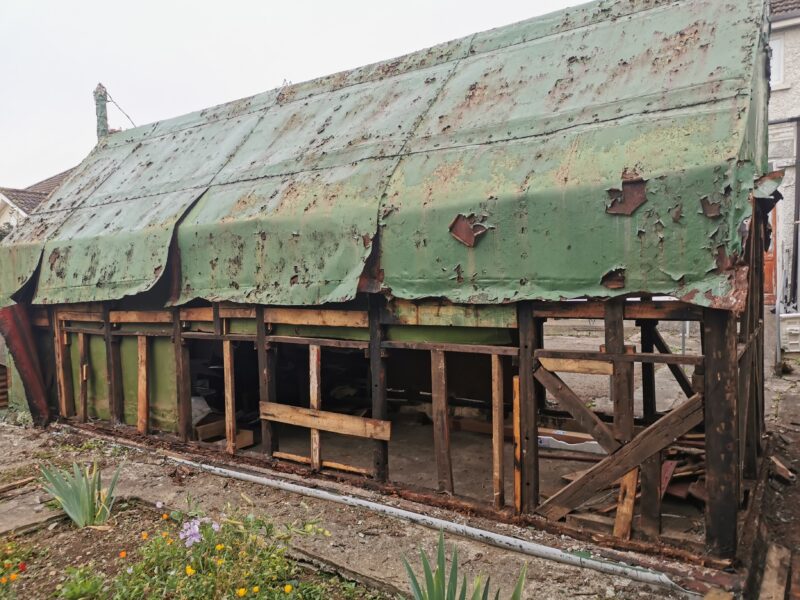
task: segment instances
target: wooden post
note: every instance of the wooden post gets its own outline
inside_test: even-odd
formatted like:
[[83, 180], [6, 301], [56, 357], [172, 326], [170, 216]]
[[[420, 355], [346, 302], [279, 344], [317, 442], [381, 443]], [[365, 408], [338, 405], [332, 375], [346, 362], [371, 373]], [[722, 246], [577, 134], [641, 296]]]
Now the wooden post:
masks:
[[81, 422], [87, 422], [88, 418], [88, 387], [89, 361], [86, 334], [82, 333], [78, 333], [79, 373], [79, 394], [78, 417]]
[[[315, 410], [321, 410], [322, 404], [321, 399], [322, 393], [321, 370], [321, 347], [318, 345], [309, 345], [309, 377], [310, 409]], [[320, 441], [320, 432], [318, 429], [310, 428], [310, 452], [311, 466], [313, 470], [318, 471], [321, 469], [322, 465]]]
[[501, 356], [492, 354], [491, 359], [492, 385], [492, 437], [493, 459], [493, 498], [495, 508], [500, 509], [505, 505], [504, 490], [504, 414], [503, 401], [504, 397], [503, 380], [503, 365]]
[[[369, 308], [368, 312], [369, 324], [369, 356], [372, 406], [372, 419], [388, 420], [388, 411], [386, 389], [386, 361], [381, 347], [384, 337], [384, 331], [380, 321], [381, 311], [384, 301], [383, 295], [370, 295], [369, 300]], [[388, 441], [376, 440], [374, 444], [373, 465], [374, 477], [379, 481], [386, 481], [388, 477]]]
[[[646, 423], [653, 423], [657, 417], [656, 395], [655, 382], [655, 365], [652, 363], [643, 363], [642, 362], [641, 366], [643, 405], [643, 415]], [[640, 321], [641, 337], [641, 353], [654, 353], [654, 332], [657, 322], [646, 320]]]
[[63, 331], [63, 323], [60, 318], [58, 309], [53, 309], [51, 316], [51, 320], [53, 324], [54, 345], [56, 366], [56, 378], [58, 395], [59, 411], [61, 417], [66, 418], [74, 414], [75, 409], [72, 374], [70, 365], [67, 333]]
[[122, 389], [122, 372], [119, 339], [112, 336], [112, 326], [109, 319], [109, 310], [108, 306], [104, 304], [102, 309], [103, 329], [104, 340], [106, 349], [106, 361], [107, 365], [106, 374], [110, 414], [113, 422], [120, 423], [124, 421], [124, 411]]
[[657, 538], [661, 532], [661, 507], [662, 501], [661, 478], [662, 464], [661, 453], [659, 452], [643, 461], [641, 468], [641, 501], [640, 505], [641, 515], [641, 529], [645, 536], [651, 539]]
[[538, 462], [538, 426], [537, 422], [539, 394], [543, 395], [542, 387], [537, 387], [534, 379], [533, 358], [534, 351], [542, 346], [542, 325], [534, 320], [532, 303], [527, 301], [517, 303], [517, 309], [519, 340], [519, 423], [520, 434], [519, 443], [520, 447], [519, 468], [521, 499], [514, 501], [520, 512], [531, 512], [538, 504], [539, 493]]
[[512, 380], [512, 423], [514, 450], [514, 470], [513, 474], [514, 494], [514, 508], [517, 513], [522, 512], [523, 485], [522, 483], [523, 479], [521, 466], [522, 464], [522, 452], [520, 412], [520, 393], [519, 376], [515, 375]]
[[223, 341], [223, 364], [224, 386], [225, 431], [226, 433], [226, 451], [231, 455], [235, 454], [237, 431], [236, 424], [235, 385], [234, 362], [232, 341], [227, 339]]
[[438, 477], [438, 489], [452, 494], [454, 490], [451, 458], [450, 451], [450, 428], [448, 411], [446, 359], [444, 351], [438, 350], [432, 350], [431, 357], [432, 403], [434, 444]]
[[726, 558], [735, 556], [737, 542], [737, 518], [739, 497], [737, 400], [736, 361], [737, 354], [736, 339], [736, 322], [732, 312], [714, 309], [705, 309], [703, 318], [705, 369], [705, 430], [706, 452], [706, 488], [708, 499], [706, 503], [706, 545], [714, 555]]
[[[272, 403], [277, 402], [275, 372], [275, 361], [274, 350], [266, 344], [266, 326], [264, 316], [264, 307], [260, 305], [256, 307], [256, 320], [257, 334], [256, 345], [259, 375], [259, 392], [260, 402]], [[271, 458], [273, 453], [279, 449], [278, 437], [276, 427], [270, 420], [261, 419], [262, 444], [267, 457]]]
[[140, 433], [145, 434], [149, 433], [150, 392], [149, 387], [149, 349], [148, 338], [142, 335], [137, 337], [138, 346], [137, 395], [137, 428]]
[[182, 336], [182, 332], [179, 309], [173, 309], [173, 334], [172, 338], [175, 358], [175, 371], [177, 382], [178, 428], [178, 434], [182, 441], [188, 441], [192, 436], [191, 391], [190, 358], [188, 349]]

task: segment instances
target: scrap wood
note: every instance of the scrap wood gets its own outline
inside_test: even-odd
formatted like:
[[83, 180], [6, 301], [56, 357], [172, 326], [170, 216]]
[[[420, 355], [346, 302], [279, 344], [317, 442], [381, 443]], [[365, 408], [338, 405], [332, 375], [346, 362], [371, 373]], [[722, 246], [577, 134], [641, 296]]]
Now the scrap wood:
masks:
[[669, 485], [666, 490], [666, 493], [684, 500], [688, 497], [689, 489], [691, 482], [683, 480], [685, 481], [676, 482]]
[[791, 570], [789, 587], [787, 596], [789, 600], [800, 600], [800, 555], [797, 551], [793, 554], [792, 558], [790, 572]]
[[781, 460], [774, 456], [770, 456], [770, 460], [772, 464], [772, 471], [778, 479], [786, 483], [792, 483], [796, 480], [796, 476]]
[[705, 485], [705, 481], [702, 479], [698, 479], [690, 484], [688, 488], [688, 494], [705, 503], [707, 502], [708, 498], [707, 491]]
[[786, 596], [787, 586], [789, 582], [789, 572], [791, 553], [789, 549], [778, 544], [770, 544], [767, 552], [758, 599], [763, 600], [783, 600]]
[[618, 506], [614, 524], [613, 535], [618, 538], [629, 539], [631, 535], [631, 529], [638, 482], [639, 468], [634, 468], [625, 475], [621, 480], [619, 493]]
[[661, 497], [663, 499], [672, 478], [674, 472], [678, 464], [678, 461], [672, 460], [665, 460], [662, 464], [661, 479], [660, 483]]
[[36, 477], [28, 477], [11, 483], [0, 486], [0, 495], [5, 493], [27, 485], [37, 479]]

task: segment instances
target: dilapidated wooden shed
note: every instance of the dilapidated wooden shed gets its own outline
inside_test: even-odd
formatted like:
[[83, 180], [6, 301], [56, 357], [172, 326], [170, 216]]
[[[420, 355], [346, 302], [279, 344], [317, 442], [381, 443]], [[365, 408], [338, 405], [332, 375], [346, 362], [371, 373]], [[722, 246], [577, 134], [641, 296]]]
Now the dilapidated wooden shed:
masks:
[[[391, 485], [394, 462], [436, 476], [427, 501], [517, 515], [543, 525], [561, 520], [619, 479], [614, 536], [621, 545], [630, 537], [633, 511], [642, 535], [658, 540], [662, 524], [663, 460], [676, 443], [705, 454], [705, 543], [713, 555], [732, 558], [763, 448], [762, 255], [779, 175], [767, 175], [768, 20], [763, 0], [604, 0], [474, 35], [402, 57], [105, 136], [57, 192], [0, 245], [2, 323], [35, 418], [83, 421], [198, 444], [217, 435], [226, 439], [220, 451], [272, 464], [300, 463], [307, 472], [344, 472], [400, 493], [414, 486]], [[602, 455], [561, 489], [540, 493], [539, 482], [559, 453], [538, 447], [542, 430], [551, 436], [597, 442]], [[451, 443], [454, 430], [470, 427], [490, 440], [477, 459], [490, 482], [488, 495], [465, 493], [454, 484]], [[604, 344], [591, 352], [544, 346], [545, 321], [589, 318], [604, 322]], [[584, 402], [564, 380], [563, 372], [609, 377], [612, 409], [607, 415]], [[700, 353], [671, 353], [657, 326], [668, 321], [699, 321], [703, 339]], [[667, 412], [657, 410], [654, 368], [667, 364], [687, 398]], [[625, 344], [624, 323], [641, 329], [639, 346]], [[642, 404], [634, 406], [633, 375], [641, 379]], [[419, 453], [419, 430], [432, 440], [430, 453]], [[363, 460], [336, 460], [335, 448]], [[430, 420], [408, 418], [417, 406]], [[514, 460], [504, 455], [508, 436]]]

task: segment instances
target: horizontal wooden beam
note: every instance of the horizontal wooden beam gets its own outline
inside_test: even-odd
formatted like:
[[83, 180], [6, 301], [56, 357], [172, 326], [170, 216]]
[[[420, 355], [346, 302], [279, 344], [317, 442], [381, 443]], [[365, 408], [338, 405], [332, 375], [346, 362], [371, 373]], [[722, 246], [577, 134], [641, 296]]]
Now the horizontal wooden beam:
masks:
[[703, 395], [697, 394], [648, 427], [630, 442], [589, 469], [586, 473], [563, 488], [542, 504], [536, 511], [550, 519], [557, 520], [563, 517], [584, 502], [610, 482], [615, 481], [667, 446], [699, 424], [703, 422]]
[[181, 321], [190, 321], [213, 322], [213, 311], [212, 307], [199, 307], [197, 308], [181, 308], [179, 311], [179, 316]]
[[103, 315], [99, 312], [91, 312], [59, 310], [57, 313], [59, 319], [63, 321], [97, 322], [103, 322]]
[[613, 375], [613, 363], [606, 361], [566, 358], [553, 358], [543, 357], [538, 360], [543, 367], [549, 371], [558, 372], [564, 372], [584, 374]]
[[381, 344], [381, 348], [392, 349], [404, 349], [428, 351], [438, 351], [479, 354], [500, 355], [517, 356], [520, 350], [516, 347], [489, 345], [428, 342], [396, 341], [386, 341]]
[[155, 310], [151, 311], [109, 311], [109, 322], [114, 323], [172, 323], [173, 316], [171, 311], [160, 311]]
[[[321, 465], [323, 469], [330, 469], [367, 476], [371, 475], [371, 471], [368, 469], [345, 464], [332, 461], [322, 460]], [[311, 465], [311, 458], [287, 452], [275, 451], [272, 457], [279, 459]]]
[[542, 358], [567, 358], [583, 360], [593, 360], [609, 362], [631, 362], [654, 363], [673, 365], [685, 364], [694, 365], [699, 365], [703, 364], [704, 357], [700, 355], [672, 354], [634, 353], [615, 354], [603, 352], [563, 350], [543, 350], [535, 350], [535, 357], [541, 361]]
[[304, 345], [316, 345], [324, 347], [331, 347], [355, 349], [367, 349], [369, 345], [369, 341], [353, 340], [346, 340], [322, 338], [316, 338], [293, 336], [277, 336], [267, 335], [265, 338], [268, 343], [286, 343]]
[[260, 415], [262, 419], [273, 421], [345, 435], [380, 440], [389, 441], [391, 434], [391, 422], [360, 417], [327, 411], [316, 410], [269, 402], [260, 402]]
[[[630, 320], [639, 319], [671, 320], [684, 321], [698, 321], [702, 319], [702, 308], [677, 301], [653, 301], [643, 300], [641, 301], [626, 301], [624, 305], [624, 319]], [[535, 301], [532, 306], [537, 317], [552, 318], [570, 318], [603, 319], [605, 314], [604, 301], [579, 301], [545, 302]]]
[[282, 324], [339, 327], [365, 328], [369, 327], [368, 313], [364, 311], [303, 309], [265, 307], [264, 312], [265, 322]]

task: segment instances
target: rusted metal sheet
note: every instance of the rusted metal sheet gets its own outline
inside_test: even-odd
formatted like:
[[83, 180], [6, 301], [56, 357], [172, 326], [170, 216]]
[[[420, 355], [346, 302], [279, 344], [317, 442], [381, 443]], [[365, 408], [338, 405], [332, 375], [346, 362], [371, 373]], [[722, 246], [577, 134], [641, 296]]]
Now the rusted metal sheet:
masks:
[[766, 24], [764, 0], [619, 0], [605, 0], [471, 36], [392, 60], [291, 86], [106, 137], [61, 190], [0, 246], [0, 301], [6, 303], [39, 269], [34, 303], [59, 303], [116, 299], [150, 289], [164, 272], [175, 229], [182, 281], [177, 304], [200, 298], [250, 303], [309, 305], [353, 299], [359, 287], [408, 299], [437, 297], [460, 303], [493, 304], [529, 299], [551, 300], [648, 292], [673, 295], [693, 304], [739, 309], [746, 279], [739, 228], [749, 216], [754, 181], [766, 172]]

